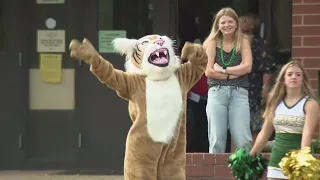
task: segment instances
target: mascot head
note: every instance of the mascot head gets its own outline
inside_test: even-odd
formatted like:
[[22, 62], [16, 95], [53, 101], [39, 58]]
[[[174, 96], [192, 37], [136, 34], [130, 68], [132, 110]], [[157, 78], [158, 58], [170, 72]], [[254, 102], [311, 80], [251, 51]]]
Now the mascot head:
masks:
[[181, 65], [180, 60], [175, 54], [173, 47], [173, 41], [166, 36], [154, 35], [148, 35], [136, 40], [137, 39], [118, 38], [114, 39], [113, 42], [114, 47], [121, 55], [125, 54], [126, 58], [125, 67], [127, 72], [132, 72], [144, 75], [148, 78], [152, 80], [161, 80], [166, 79], [173, 75], [174, 73]]

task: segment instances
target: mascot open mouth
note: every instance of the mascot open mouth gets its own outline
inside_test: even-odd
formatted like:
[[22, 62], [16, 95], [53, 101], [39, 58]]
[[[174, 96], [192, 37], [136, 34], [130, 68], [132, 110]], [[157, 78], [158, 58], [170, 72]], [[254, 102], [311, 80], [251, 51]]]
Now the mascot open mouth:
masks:
[[169, 53], [167, 48], [160, 48], [162, 49], [158, 49], [151, 53], [148, 59], [149, 63], [153, 64], [153, 65], [161, 67], [165, 67], [168, 66], [169, 62]]

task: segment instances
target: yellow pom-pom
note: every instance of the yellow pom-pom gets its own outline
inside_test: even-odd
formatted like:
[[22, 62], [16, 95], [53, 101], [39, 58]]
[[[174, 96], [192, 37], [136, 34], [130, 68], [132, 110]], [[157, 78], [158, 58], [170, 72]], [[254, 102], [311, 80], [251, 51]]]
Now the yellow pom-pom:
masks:
[[288, 176], [290, 180], [312, 180], [319, 179], [320, 177], [320, 161], [315, 158], [310, 154], [311, 150], [309, 147], [305, 147], [299, 150], [293, 150], [287, 153], [285, 157], [284, 156], [279, 164], [279, 165], [283, 170], [284, 174]]

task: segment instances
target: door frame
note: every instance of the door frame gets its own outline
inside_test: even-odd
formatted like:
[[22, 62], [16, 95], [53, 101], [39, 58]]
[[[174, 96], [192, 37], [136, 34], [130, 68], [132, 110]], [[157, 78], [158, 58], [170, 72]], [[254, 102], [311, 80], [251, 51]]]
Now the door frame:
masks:
[[[6, 67], [15, 67], [9, 70], [10, 73], [14, 73], [14, 75], [5, 76], [7, 81], [11, 82], [15, 82], [15, 87], [14, 94], [10, 94], [15, 96], [16, 101], [6, 102], [0, 102], [4, 104], [9, 103], [14, 103], [14, 109], [10, 109], [14, 115], [14, 117], [11, 116], [7, 117], [6, 116], [3, 118], [11, 118], [9, 119], [4, 119], [4, 121], [9, 120], [14, 125], [7, 128], [5, 132], [10, 131], [10, 137], [5, 135], [1, 138], [7, 138], [11, 140], [10, 145], [12, 144], [14, 145], [11, 150], [10, 159], [10, 163], [5, 161], [0, 161], [1, 167], [4, 170], [14, 170], [21, 169], [25, 160], [25, 136], [26, 138], [25, 131], [25, 124], [27, 108], [27, 101], [26, 97], [27, 91], [27, 72], [24, 66], [23, 68], [22, 53], [20, 52], [0, 52], [2, 59], [11, 64]], [[5, 61], [1, 64], [5, 65]], [[9, 78], [14, 76], [14, 79]], [[8, 88], [6, 87], [2, 87], [3, 89]], [[7, 147], [11, 146], [3, 145]]]
[[[29, 84], [28, 78], [27, 57], [27, 31], [24, 30], [28, 27], [28, 22], [23, 18], [28, 18], [28, 8], [29, 6], [28, 1], [22, 0], [1, 0], [1, 16], [3, 24], [3, 32], [5, 37], [4, 46], [1, 50], [1, 53], [13, 54], [18, 57], [14, 59], [5, 59], [8, 61], [12, 61], [16, 63], [17, 69], [16, 69], [20, 79], [19, 85], [17, 86], [20, 100], [18, 107], [19, 118], [15, 120], [19, 132], [14, 143], [17, 144], [17, 149], [18, 147], [16, 158], [17, 163], [13, 170], [23, 169], [24, 164], [26, 160], [26, 155], [25, 148], [27, 145], [27, 140], [26, 127], [28, 111]], [[9, 76], [7, 81], [11, 81]]]

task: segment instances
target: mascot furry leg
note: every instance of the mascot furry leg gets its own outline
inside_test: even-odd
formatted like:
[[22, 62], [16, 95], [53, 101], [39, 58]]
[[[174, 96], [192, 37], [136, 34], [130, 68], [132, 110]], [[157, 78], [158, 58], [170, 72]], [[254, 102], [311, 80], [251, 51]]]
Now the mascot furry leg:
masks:
[[71, 57], [81, 59], [90, 65], [91, 72], [104, 84], [115, 91], [122, 98], [129, 101], [129, 113], [133, 123], [128, 134], [126, 144], [126, 150], [124, 166], [124, 174], [125, 180], [185, 180], [186, 138], [186, 102], [187, 94], [191, 87], [198, 81], [205, 71], [207, 60], [206, 53], [201, 45], [186, 43], [182, 51], [182, 58], [188, 59], [188, 62], [182, 65], [179, 58], [175, 55], [173, 47], [173, 41], [169, 38], [165, 36], [155, 35], [148, 35], [137, 40], [123, 38], [114, 40], [114, 46], [120, 53], [126, 55], [126, 72], [114, 68], [110, 62], [101, 57], [89, 41], [86, 38], [82, 43], [76, 40], [72, 40], [70, 44]]

